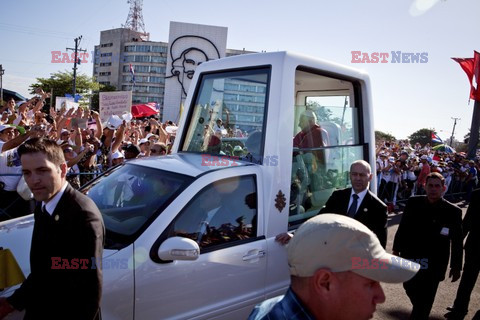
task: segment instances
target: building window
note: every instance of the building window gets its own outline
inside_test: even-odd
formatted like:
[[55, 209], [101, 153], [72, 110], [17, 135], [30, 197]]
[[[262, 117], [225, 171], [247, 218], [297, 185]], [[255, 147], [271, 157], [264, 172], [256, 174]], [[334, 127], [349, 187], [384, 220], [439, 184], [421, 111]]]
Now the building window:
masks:
[[256, 87], [252, 85], [240, 85], [240, 91], [253, 92], [257, 91], [255, 89]]
[[137, 62], [150, 62], [150, 56], [135, 56], [135, 57], [134, 61]]
[[126, 55], [128, 56], [124, 56], [124, 62], [133, 62], [135, 58], [135, 56], [131, 55]]
[[111, 62], [106, 62], [108, 63], [100, 63], [101, 68], [103, 66], [111, 66], [112, 65]]
[[156, 87], [150, 86], [148, 90], [148, 92], [152, 93], [156, 93], [163, 94], [164, 92], [164, 88], [162, 87]]
[[257, 86], [257, 92], [260, 93], [265, 93], [266, 89], [266, 87], [264, 86]]
[[150, 68], [150, 72], [153, 73], [161, 73], [165, 74], [166, 70], [166, 68], [164, 67], [151, 66]]
[[[135, 85], [133, 91], [135, 92], [142, 93], [146, 93], [148, 88], [147, 86]], [[128, 91], [132, 90], [132, 85], [124, 85], [122, 86], [123, 90]]]
[[226, 83], [225, 84], [225, 90], [236, 91], [240, 90], [239, 89], [239, 85], [238, 84]]
[[237, 95], [235, 94], [229, 94], [225, 93], [224, 96], [224, 100], [237, 101], [238, 99], [237, 100]]
[[130, 46], [125, 46], [124, 48], [125, 50], [123, 51], [128, 52], [134, 52], [135, 50], [135, 46], [133, 45], [128, 45]]
[[[135, 82], [138, 83], [148, 82], [148, 77], [144, 76], [135, 76]], [[130, 75], [126, 76], [122, 76], [124, 77], [122, 78], [124, 82], [133, 82], [132, 80], [132, 76]]]
[[103, 53], [99, 55], [102, 57], [112, 56], [112, 55], [111, 51], [110, 53]]
[[101, 72], [100, 71], [99, 76], [110, 76], [111, 74], [111, 72]]
[[151, 62], [156, 63], [161, 63], [166, 64], [167, 59], [166, 57], [156, 56], [151, 56]]
[[[137, 73], [148, 73], [149, 71], [149, 66], [145, 66], [135, 65], [134, 68], [134, 72]], [[130, 72], [129, 65], [124, 65], [123, 68], [123, 72]]]
[[265, 97], [263, 96], [256, 96], [255, 98], [255, 102], [264, 103], [265, 101]]
[[147, 45], [137, 45], [135, 49], [136, 52], [150, 52], [150, 50], [151, 46]]
[[167, 48], [169, 47], [165, 46], [152, 46], [152, 52], [160, 52], [165, 53], [167, 52]]
[[154, 83], [165, 83], [165, 78], [163, 77], [158, 77], [152, 76], [151, 75], [150, 80], [149, 82]]
[[113, 46], [113, 43], [104, 43], [106, 44], [101, 44], [101, 47], [109, 47]]

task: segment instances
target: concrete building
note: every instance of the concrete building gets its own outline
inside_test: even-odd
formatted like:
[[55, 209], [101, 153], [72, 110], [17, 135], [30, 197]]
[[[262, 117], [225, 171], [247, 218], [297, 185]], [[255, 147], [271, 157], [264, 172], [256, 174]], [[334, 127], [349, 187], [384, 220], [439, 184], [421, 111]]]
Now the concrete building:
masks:
[[[109, 30], [101, 31], [100, 40], [100, 45], [95, 46], [93, 75], [100, 84], [106, 84], [114, 86], [119, 90], [124, 91], [129, 91], [133, 89], [132, 102], [134, 104], [152, 102], [156, 102], [162, 107], [165, 85], [165, 78], [168, 44], [164, 42], [150, 41], [144, 38], [145, 34], [124, 28], [120, 28]], [[135, 86], [130, 70], [130, 64], [134, 70]]]

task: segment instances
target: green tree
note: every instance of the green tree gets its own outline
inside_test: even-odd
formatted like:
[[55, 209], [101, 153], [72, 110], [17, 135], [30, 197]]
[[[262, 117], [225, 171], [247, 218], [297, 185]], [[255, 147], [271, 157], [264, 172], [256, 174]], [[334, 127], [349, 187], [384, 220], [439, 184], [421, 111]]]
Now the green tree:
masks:
[[[32, 95], [37, 88], [42, 88], [46, 92], [50, 92], [53, 88], [53, 96], [51, 100], [54, 106], [56, 97], [63, 97], [67, 94], [72, 94], [73, 80], [73, 72], [65, 71], [60, 71], [55, 73], [51, 74], [50, 78], [37, 78], [35, 83], [30, 86]], [[89, 99], [91, 97], [92, 93], [99, 90], [99, 84], [93, 80], [93, 78], [83, 74], [77, 74], [76, 81], [76, 90], [78, 94], [82, 95], [85, 99]]]
[[432, 132], [434, 132], [434, 129], [431, 129], [423, 128], [418, 130], [413, 133], [408, 137], [412, 146], [416, 144], [417, 142], [421, 144], [423, 146], [427, 144], [428, 143], [432, 144], [431, 137]]
[[396, 138], [391, 134], [376, 130], [375, 133], [375, 140], [378, 141], [396, 141]]

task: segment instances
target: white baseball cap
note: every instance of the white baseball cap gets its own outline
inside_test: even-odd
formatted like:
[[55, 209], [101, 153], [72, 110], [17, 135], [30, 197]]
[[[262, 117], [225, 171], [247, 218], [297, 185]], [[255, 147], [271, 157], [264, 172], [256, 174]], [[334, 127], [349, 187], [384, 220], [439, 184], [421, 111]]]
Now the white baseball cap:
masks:
[[1, 132], [6, 129], [12, 129], [16, 128], [10, 125], [6, 124], [4, 125], [0, 125], [0, 132]]
[[145, 138], [148, 140], [151, 136], [152, 137], [158, 138], [158, 136], [156, 134], [150, 133], [148, 134], [147, 134]]
[[311, 277], [318, 269], [325, 268], [333, 272], [341, 272], [350, 271], [376, 281], [390, 283], [399, 283], [407, 281], [413, 277], [420, 268], [420, 264], [389, 254], [384, 250], [375, 234], [363, 224], [349, 217], [336, 214], [321, 214], [303, 223], [297, 230], [287, 246], [288, 261], [291, 275], [302, 277]]
[[122, 152], [118, 151], [115, 152], [111, 154], [113, 155], [111, 156], [112, 160], [115, 159], [124, 158], [124, 156]]

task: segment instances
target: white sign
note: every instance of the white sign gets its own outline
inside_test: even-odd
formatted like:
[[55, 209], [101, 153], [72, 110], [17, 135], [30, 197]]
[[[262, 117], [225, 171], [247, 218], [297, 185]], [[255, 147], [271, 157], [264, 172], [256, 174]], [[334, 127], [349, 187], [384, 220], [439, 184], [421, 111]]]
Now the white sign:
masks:
[[163, 114], [162, 121], [172, 120], [177, 123], [179, 122], [180, 108], [186, 97], [191, 80], [192, 75], [197, 66], [204, 62], [225, 57], [228, 28], [213, 26], [183, 23], [170, 21], [169, 44], [169, 50], [167, 58]]
[[68, 110], [73, 108], [75, 110], [78, 108], [79, 104], [75, 102], [73, 98], [63, 97], [56, 97], [55, 109], [58, 111], [59, 110], [63, 109]]
[[116, 115], [121, 116], [126, 113], [131, 113], [132, 97], [132, 91], [118, 91], [114, 92], [100, 92], [100, 99], [99, 108], [101, 121], [104, 122], [108, 120], [111, 115]]

